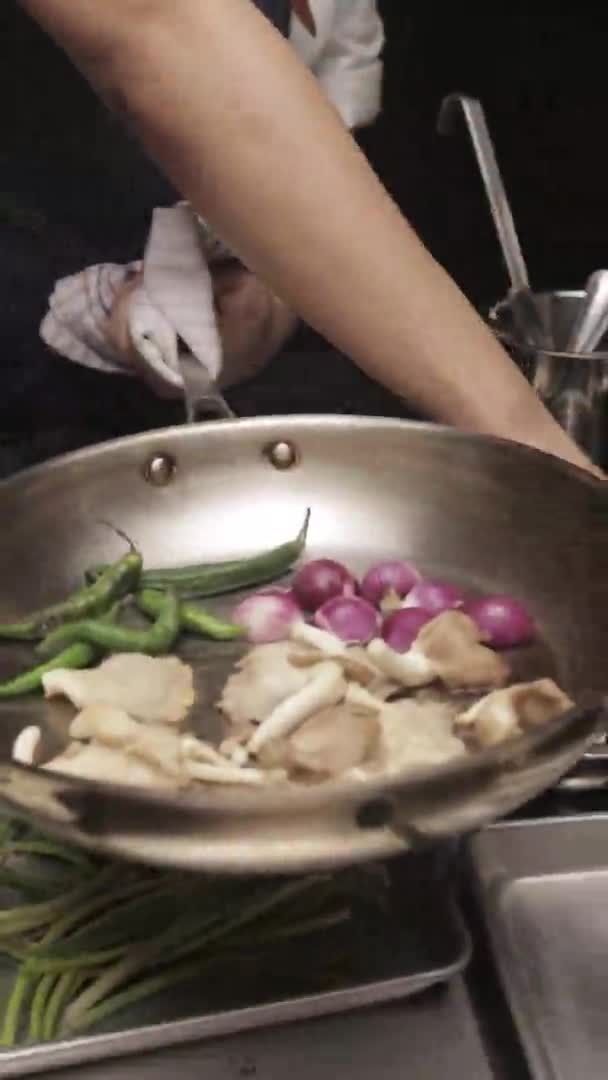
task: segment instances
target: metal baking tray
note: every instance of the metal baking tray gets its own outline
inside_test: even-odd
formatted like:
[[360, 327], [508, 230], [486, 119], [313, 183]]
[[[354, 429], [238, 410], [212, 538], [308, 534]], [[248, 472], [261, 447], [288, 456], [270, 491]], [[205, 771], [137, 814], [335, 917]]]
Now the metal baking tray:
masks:
[[174, 1080], [285, 1080], [334, 1080], [341, 1077], [358, 1080], [380, 1077], [384, 1080], [401, 1080], [405, 1075], [416, 1080], [434, 1080], [451, 1076], [474, 1080], [514, 1080], [515, 1072], [494, 1072], [465, 987], [460, 976], [447, 985], [401, 1002], [396, 1002], [354, 1014], [347, 1013], [294, 1024], [249, 1031], [223, 1039], [158, 1050], [127, 1059], [80, 1065], [77, 1070], [67, 1069], [52, 1073], [51, 1080], [160, 1080], [166, 1076]]
[[580, 760], [574, 768], [560, 780], [556, 786], [558, 790], [572, 794], [581, 794], [608, 789], [608, 706], [605, 706], [602, 720], [595, 737]]
[[608, 814], [512, 823], [491, 827], [472, 839], [470, 848], [478, 890], [490, 935], [496, 964], [535, 1080], [604, 1080], [608, 1069], [608, 1025], [606, 1021], [606, 996], [608, 988]]
[[605, 730], [600, 730], [598, 734], [574, 769], [564, 776], [557, 785], [558, 790], [571, 794], [583, 794], [608, 789], [608, 737]]
[[[403, 998], [449, 980], [465, 969], [472, 949], [469, 936], [453, 896], [448, 869], [444, 867], [443, 853], [403, 857], [390, 866], [390, 904], [388, 914], [357, 928], [355, 952], [349, 959], [349, 975], [329, 992], [307, 991], [300, 978], [297, 995], [292, 996], [273, 982], [270, 963], [244, 990], [236, 973], [230, 991], [202, 982], [166, 993], [122, 1015], [120, 1028], [100, 1029], [73, 1040], [0, 1052], [0, 1077], [19, 1077], [69, 1066], [145, 1052], [274, 1025], [320, 1017]], [[0, 1000], [4, 1000], [12, 984], [12, 971], [0, 968]], [[314, 986], [314, 970], [309, 971], [310, 983]]]

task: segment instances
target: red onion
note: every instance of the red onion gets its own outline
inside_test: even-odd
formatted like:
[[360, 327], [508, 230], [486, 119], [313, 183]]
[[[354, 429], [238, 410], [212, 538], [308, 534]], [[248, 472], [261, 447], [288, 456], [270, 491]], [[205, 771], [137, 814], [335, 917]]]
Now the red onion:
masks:
[[362, 598], [341, 596], [330, 599], [317, 610], [314, 621], [321, 628], [332, 633], [341, 640], [350, 643], [365, 644], [378, 634], [380, 630], [380, 616], [374, 607]]
[[248, 638], [252, 643], [261, 644], [284, 640], [288, 638], [291, 626], [303, 618], [301, 610], [291, 595], [289, 590], [280, 590], [274, 591], [262, 591], [249, 596], [239, 603], [233, 613], [233, 621], [246, 629]]
[[405, 597], [420, 579], [420, 573], [410, 564], [402, 561], [394, 560], [379, 563], [371, 567], [365, 575], [361, 583], [361, 594], [371, 603], [380, 607], [387, 596]]
[[535, 635], [535, 627], [529, 614], [522, 604], [514, 598], [504, 595], [492, 595], [469, 601], [464, 610], [476, 623], [485, 636], [487, 643], [496, 648], [508, 648], [528, 643]]
[[434, 618], [431, 613], [421, 608], [409, 607], [393, 612], [385, 619], [382, 629], [382, 636], [385, 642], [395, 651], [399, 653], [404, 653], [408, 651], [416, 639], [423, 626]]
[[304, 610], [314, 612], [327, 601], [338, 596], [354, 596], [357, 589], [357, 582], [346, 567], [336, 561], [324, 558], [312, 561], [304, 565], [296, 574], [293, 580], [293, 590], [296, 600]]
[[462, 608], [466, 601], [466, 596], [462, 590], [444, 581], [425, 579], [415, 584], [408, 594], [403, 605], [405, 609], [412, 607], [425, 609], [433, 616], [438, 615], [447, 610]]
[[257, 590], [256, 595], [261, 596], [278, 596], [293, 600], [297, 604], [293, 589], [291, 587], [271, 586], [267, 586]]

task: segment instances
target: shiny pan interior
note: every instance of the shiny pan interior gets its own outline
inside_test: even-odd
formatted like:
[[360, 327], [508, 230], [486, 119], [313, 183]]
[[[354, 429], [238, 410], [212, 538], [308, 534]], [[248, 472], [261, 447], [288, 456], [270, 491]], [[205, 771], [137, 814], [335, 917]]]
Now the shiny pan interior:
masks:
[[[411, 850], [478, 827], [514, 809], [556, 782], [582, 756], [597, 726], [608, 677], [605, 661], [608, 642], [608, 507], [604, 488], [591, 478], [553, 458], [516, 445], [432, 426], [384, 419], [307, 416], [219, 422], [147, 433], [70, 455], [0, 484], [0, 616], [7, 620], [69, 593], [81, 581], [84, 567], [119, 556], [125, 545], [100, 522], [107, 519], [135, 540], [148, 565], [167, 566], [245, 556], [293, 537], [308, 506], [312, 511], [307, 556], [332, 555], [359, 572], [379, 557], [404, 556], [425, 571], [481, 591], [511, 593], [528, 604], [541, 630], [542, 642], [514, 660], [515, 677], [553, 676], [578, 704], [575, 710], [548, 728], [459, 761], [386, 782], [336, 782], [309, 788], [247, 790], [198, 788], [178, 795], [92, 783], [11, 764], [13, 738], [28, 723], [39, 723], [49, 741], [65, 738], [68, 712], [37, 697], [0, 705], [0, 800], [46, 829], [98, 850], [156, 863], [224, 873], [291, 872], [342, 865]], [[198, 734], [218, 735], [218, 721], [211, 704], [237, 653], [232, 646], [189, 642], [182, 656], [195, 667], [199, 697], [190, 722]], [[15, 650], [3, 647], [1, 664], [15, 665]]]

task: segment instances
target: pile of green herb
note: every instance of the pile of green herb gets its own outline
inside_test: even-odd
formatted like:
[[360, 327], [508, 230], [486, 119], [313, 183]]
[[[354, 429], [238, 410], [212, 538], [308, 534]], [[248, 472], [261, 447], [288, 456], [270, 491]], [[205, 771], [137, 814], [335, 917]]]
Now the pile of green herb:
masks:
[[204, 978], [213, 986], [220, 966], [228, 967], [235, 984], [249, 963], [257, 973], [264, 970], [264, 952], [272, 948], [272, 968], [277, 975], [282, 962], [291, 985], [298, 984], [297, 964], [302, 985], [330, 986], [343, 975], [352, 946], [357, 912], [384, 907], [387, 885], [383, 871], [377, 868], [288, 879], [237, 880], [205, 877], [135, 866], [89, 855], [37, 834], [21, 823], [0, 823], [0, 954], [16, 967], [13, 987], [4, 1009], [0, 1041], [6, 1048], [23, 1042], [34, 1043], [79, 1034], [141, 1001], [178, 984]]

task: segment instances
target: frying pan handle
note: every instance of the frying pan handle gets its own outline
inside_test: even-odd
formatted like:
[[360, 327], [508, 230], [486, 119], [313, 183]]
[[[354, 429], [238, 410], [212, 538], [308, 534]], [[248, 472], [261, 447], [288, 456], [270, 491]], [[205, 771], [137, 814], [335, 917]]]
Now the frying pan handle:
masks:
[[190, 424], [211, 418], [216, 419], [236, 419], [235, 414], [231, 409], [217, 386], [210, 378], [206, 370], [194, 357], [187, 353], [180, 353], [179, 358], [179, 363], [184, 389], [185, 419]]
[[185, 420], [188, 424], [204, 422], [211, 420], [236, 419], [236, 414], [220, 394], [197, 398], [194, 402], [185, 398]]

